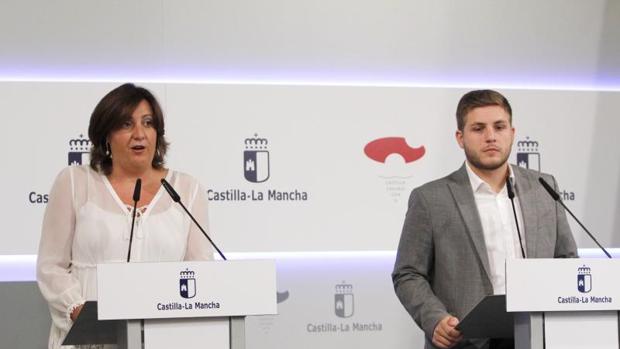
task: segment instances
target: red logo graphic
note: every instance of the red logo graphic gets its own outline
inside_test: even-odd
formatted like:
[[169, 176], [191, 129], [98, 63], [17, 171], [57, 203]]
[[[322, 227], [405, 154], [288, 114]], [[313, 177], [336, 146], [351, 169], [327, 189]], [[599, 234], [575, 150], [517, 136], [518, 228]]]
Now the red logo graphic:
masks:
[[387, 137], [381, 138], [372, 141], [367, 144], [364, 149], [364, 153], [371, 159], [384, 164], [388, 156], [392, 154], [399, 154], [404, 159], [405, 163], [410, 163], [419, 159], [425, 155], [425, 147], [421, 146], [417, 148], [413, 148], [408, 145], [404, 137]]

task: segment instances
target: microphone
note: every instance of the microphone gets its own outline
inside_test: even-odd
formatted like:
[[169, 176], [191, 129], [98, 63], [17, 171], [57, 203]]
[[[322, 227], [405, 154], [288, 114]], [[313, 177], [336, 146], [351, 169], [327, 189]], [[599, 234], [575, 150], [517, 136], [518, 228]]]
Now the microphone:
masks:
[[168, 193], [173, 201], [179, 203], [182, 208], [186, 212], [210, 243], [216, 250], [223, 260], [227, 260], [223, 253], [220, 250], [196, 220], [186, 207], [182, 203], [179, 195], [171, 185], [163, 177], [160, 182], [164, 188]]
[[134, 226], [136, 213], [137, 203], [140, 199], [141, 191], [141, 180], [139, 177], [136, 181], [136, 182], [133, 195], [133, 199], [134, 203], [132, 215], [132, 222], [131, 227], [129, 244], [127, 258], [127, 262], [130, 262], [131, 249], [133, 237]]
[[558, 193], [541, 177], [539, 177], [539, 181], [541, 184], [553, 199], [555, 201], [559, 201], [561, 204], [562, 202]]
[[560, 195], [541, 177], [539, 177], [539, 181], [548, 193], [553, 199], [561, 204], [561, 205], [573, 218], [582, 228], [587, 234], [598, 246], [606, 255], [608, 258], [612, 259], [612, 257], [607, 251], [596, 239], [589, 231], [581, 222], [568, 208], [563, 202], [560, 198]]
[[506, 185], [509, 199], [510, 199], [512, 206], [512, 208], [516, 225], [518, 237], [522, 255], [522, 258], [525, 259], [526, 257], [523, 245], [521, 232], [520, 231], [517, 215], [514, 201], [515, 195], [515, 194], [512, 183], [512, 179], [509, 175], [506, 179]]

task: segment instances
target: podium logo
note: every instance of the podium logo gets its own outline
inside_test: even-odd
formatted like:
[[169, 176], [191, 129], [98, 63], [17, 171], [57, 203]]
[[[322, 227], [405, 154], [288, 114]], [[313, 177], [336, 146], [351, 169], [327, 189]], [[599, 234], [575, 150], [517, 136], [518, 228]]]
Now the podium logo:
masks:
[[179, 285], [179, 289], [181, 297], [186, 298], [193, 298], [196, 294], [196, 286], [195, 273], [187, 268], [185, 271], [181, 271], [180, 274]]
[[269, 158], [269, 152], [267, 148], [268, 144], [268, 140], [264, 138], [259, 138], [256, 133], [253, 138], [246, 138], [245, 141], [244, 161], [243, 166], [245, 179], [254, 183], [261, 183], [267, 181], [270, 175]]
[[80, 133], [79, 138], [69, 139], [68, 166], [77, 165], [88, 164], [90, 161], [90, 155], [91, 143], [89, 139], [85, 138]]
[[336, 284], [335, 288], [334, 307], [336, 316], [343, 318], [351, 317], [354, 313], [354, 303], [353, 286], [350, 284], [345, 284], [343, 280], [343, 284]]
[[540, 172], [541, 170], [540, 154], [538, 150], [539, 144], [537, 141], [531, 140], [527, 136], [526, 139], [517, 142], [517, 162], [518, 166], [528, 169], [532, 169]]
[[592, 287], [592, 280], [591, 269], [584, 265], [583, 266], [578, 268], [577, 283], [577, 287], [579, 292], [584, 293], [588, 293], [591, 291]]

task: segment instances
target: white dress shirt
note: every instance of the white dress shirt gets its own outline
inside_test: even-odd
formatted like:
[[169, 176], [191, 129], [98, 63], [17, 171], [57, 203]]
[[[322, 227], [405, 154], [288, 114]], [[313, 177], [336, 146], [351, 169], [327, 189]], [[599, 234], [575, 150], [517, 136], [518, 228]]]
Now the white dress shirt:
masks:
[[[43, 296], [48, 302], [52, 319], [48, 348], [58, 348], [72, 324], [70, 313], [73, 308], [87, 300], [97, 300], [96, 264], [113, 262], [126, 263], [132, 217], [132, 213], [119, 197], [106, 177], [87, 166], [69, 166], [59, 174], [52, 188], [43, 223], [37, 265], [37, 279]], [[199, 230], [177, 204], [175, 204], [161, 187], [142, 214], [137, 215], [133, 240], [131, 258], [132, 262], [176, 261], [187, 260], [212, 260], [213, 253], [212, 248]], [[194, 177], [170, 169], [166, 178], [177, 190], [190, 211], [207, 227], [207, 199], [206, 192]]]
[[[499, 193], [495, 193], [489, 185], [473, 172], [469, 165], [466, 161], [466, 168], [473, 192], [482, 227], [489, 262], [492, 286], [495, 294], [505, 294], [505, 263], [506, 259], [522, 258], [518, 234], [511, 202], [508, 195], [505, 183]], [[514, 201], [521, 234], [525, 234], [522, 215], [518, 198], [516, 195]], [[515, 182], [514, 175], [509, 165], [509, 175], [512, 179], [513, 187]], [[522, 235], [523, 248], [525, 249], [524, 235]]]

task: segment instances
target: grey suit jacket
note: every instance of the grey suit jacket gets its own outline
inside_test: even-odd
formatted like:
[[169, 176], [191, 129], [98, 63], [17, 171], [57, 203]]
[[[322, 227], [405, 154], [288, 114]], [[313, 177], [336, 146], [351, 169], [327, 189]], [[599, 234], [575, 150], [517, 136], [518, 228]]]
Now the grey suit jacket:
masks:
[[[438, 321], [450, 313], [461, 320], [484, 296], [494, 294], [489, 275], [489, 262], [481, 222], [466, 169], [464, 164], [460, 169], [446, 177], [426, 184], [412, 191], [399, 245], [392, 277], [396, 293], [401, 302], [426, 335], [426, 348], [435, 348], [431, 342], [433, 331]], [[556, 188], [556, 181], [552, 176], [512, 166], [515, 177], [515, 190], [520, 202], [524, 225], [523, 229], [527, 258], [577, 257], [576, 246], [563, 208], [550, 197], [538, 182], [539, 175]], [[455, 348], [473, 348], [484, 347], [486, 341], [463, 341]]]

